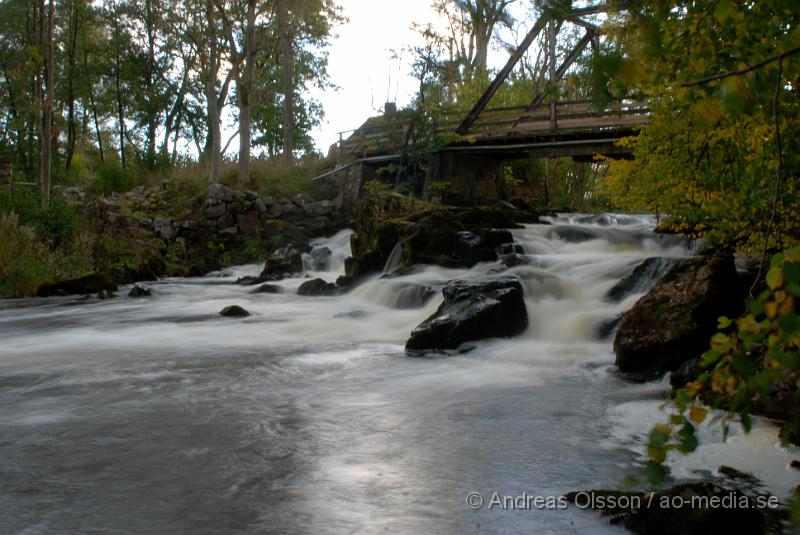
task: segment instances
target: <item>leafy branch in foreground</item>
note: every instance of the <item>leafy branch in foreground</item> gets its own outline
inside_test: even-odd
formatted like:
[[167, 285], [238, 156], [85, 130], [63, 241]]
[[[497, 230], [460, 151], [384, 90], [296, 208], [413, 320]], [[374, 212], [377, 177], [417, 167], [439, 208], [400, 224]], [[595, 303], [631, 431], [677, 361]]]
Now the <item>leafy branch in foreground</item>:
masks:
[[671, 450], [690, 454], [698, 445], [695, 426], [704, 422], [711, 408], [726, 411], [722, 423], [727, 436], [729, 422], [738, 415], [745, 432], [751, 431], [751, 414], [765, 414], [789, 418], [780, 434], [785, 442], [800, 443], [800, 427], [796, 408], [800, 393], [800, 316], [797, 309], [800, 296], [800, 246], [773, 256], [766, 277], [767, 288], [749, 304], [747, 312], [739, 319], [719, 318], [719, 331], [710, 338], [710, 347], [701, 357], [697, 365], [699, 374], [691, 381], [674, 392], [674, 411], [668, 423], [654, 425], [648, 439], [646, 472], [651, 484], [661, 484], [668, 472], [664, 464]]

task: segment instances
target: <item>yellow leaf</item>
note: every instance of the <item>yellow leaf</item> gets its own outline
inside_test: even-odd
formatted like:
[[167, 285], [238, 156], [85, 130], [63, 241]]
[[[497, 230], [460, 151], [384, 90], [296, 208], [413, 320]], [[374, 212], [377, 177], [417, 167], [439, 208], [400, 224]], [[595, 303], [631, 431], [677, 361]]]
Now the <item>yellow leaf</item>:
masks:
[[778, 267], [774, 267], [769, 270], [766, 277], [766, 281], [769, 288], [774, 290], [782, 286], [784, 282], [783, 270]]
[[737, 384], [736, 380], [733, 376], [729, 376], [727, 380], [726, 389], [726, 393], [730, 396], [732, 397], [736, 392]]
[[774, 319], [778, 314], [778, 304], [772, 301], [771, 301], [764, 304], [764, 308], [766, 316], [770, 319]]
[[780, 307], [779, 312], [780, 316], [785, 316], [793, 312], [795, 308], [795, 304], [793, 296], [789, 295], [783, 302]]
[[702, 389], [703, 385], [698, 381], [694, 381], [689, 383], [684, 387], [688, 395], [694, 398], [701, 389]]
[[708, 413], [707, 409], [700, 407], [696, 405], [692, 405], [689, 410], [690, 417], [692, 421], [698, 424], [702, 423], [705, 419]]

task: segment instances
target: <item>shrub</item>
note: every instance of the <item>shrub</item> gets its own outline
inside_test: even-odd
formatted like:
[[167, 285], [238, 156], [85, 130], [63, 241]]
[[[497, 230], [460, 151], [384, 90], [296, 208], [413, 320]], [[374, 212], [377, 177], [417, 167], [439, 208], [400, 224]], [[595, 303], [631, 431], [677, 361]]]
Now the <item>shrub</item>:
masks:
[[31, 227], [19, 225], [18, 217], [15, 213], [0, 215], [0, 271], [0, 294], [11, 297], [19, 297], [32, 295], [45, 278], [48, 256], [46, 247], [36, 239], [35, 231]]
[[96, 179], [91, 186], [91, 190], [96, 193], [103, 194], [108, 194], [114, 192], [122, 192], [127, 191], [135, 187], [136, 183], [132, 172], [123, 168], [118, 162], [104, 162], [98, 167]]

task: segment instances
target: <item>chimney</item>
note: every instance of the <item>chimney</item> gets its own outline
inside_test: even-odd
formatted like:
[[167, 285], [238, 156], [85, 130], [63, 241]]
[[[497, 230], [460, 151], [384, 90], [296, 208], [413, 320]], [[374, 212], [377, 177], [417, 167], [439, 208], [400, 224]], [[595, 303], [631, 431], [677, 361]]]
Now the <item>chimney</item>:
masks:
[[397, 112], [397, 108], [396, 103], [392, 102], [386, 102], [384, 106], [384, 116], [387, 117], [391, 116]]

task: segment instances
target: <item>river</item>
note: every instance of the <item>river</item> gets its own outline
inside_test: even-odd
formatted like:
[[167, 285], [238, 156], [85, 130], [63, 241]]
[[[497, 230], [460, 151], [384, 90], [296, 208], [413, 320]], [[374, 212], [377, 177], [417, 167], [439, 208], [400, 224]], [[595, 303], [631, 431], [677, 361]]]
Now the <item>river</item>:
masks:
[[[631, 307], [640, 293], [613, 305], [603, 298], [608, 290], [646, 257], [690, 255], [684, 243], [652, 233], [654, 222], [646, 216], [554, 216], [552, 225], [529, 225], [512, 233], [525, 250], [525, 263], [507, 270], [523, 279], [531, 324], [527, 331], [514, 339], [484, 341], [462, 354], [409, 358], [402, 349], [410, 331], [442, 303], [440, 291], [422, 307], [412, 308], [418, 297], [409, 284], [440, 286], [444, 281], [502, 270], [498, 263], [485, 263], [466, 271], [426, 266], [406, 275], [368, 280], [345, 297], [303, 297], [294, 293], [304, 278], [280, 281], [284, 294], [251, 294], [252, 288], [232, 284], [240, 276], [257, 274], [261, 265], [239, 266], [196, 279], [165, 279], [149, 284], [153, 297], [104, 299], [72, 297], [0, 301], [0, 533], [623, 533], [597, 514], [573, 508], [506, 510], [490, 504], [494, 495], [556, 497], [569, 490], [616, 487], [637, 468], [646, 434], [668, 389], [665, 381], [634, 385], [616, 374], [611, 340], [597, 337], [598, 325]], [[349, 231], [316, 242], [332, 249], [331, 266], [313, 275], [335, 281], [349, 252]], [[217, 312], [229, 304], [241, 305], [253, 314], [245, 319], [221, 318]], [[465, 498], [476, 491], [485, 501], [478, 511], [468, 507]], [[564, 228], [584, 231], [583, 241], [568, 241]]]

